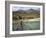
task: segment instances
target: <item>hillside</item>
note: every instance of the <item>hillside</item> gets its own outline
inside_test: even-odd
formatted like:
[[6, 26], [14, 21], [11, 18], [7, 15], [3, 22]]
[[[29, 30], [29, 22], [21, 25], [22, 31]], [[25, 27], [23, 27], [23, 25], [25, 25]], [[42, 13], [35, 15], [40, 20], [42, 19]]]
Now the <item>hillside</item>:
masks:
[[13, 11], [13, 19], [17, 20], [18, 19], [29, 19], [40, 18], [40, 11], [39, 10], [29, 9], [30, 10], [25, 10], [27, 11], [23, 10]]

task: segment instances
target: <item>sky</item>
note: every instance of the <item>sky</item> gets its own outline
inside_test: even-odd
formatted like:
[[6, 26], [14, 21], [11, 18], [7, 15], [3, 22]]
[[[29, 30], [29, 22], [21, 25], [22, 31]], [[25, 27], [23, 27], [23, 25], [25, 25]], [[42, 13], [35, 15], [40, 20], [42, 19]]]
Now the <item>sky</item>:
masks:
[[39, 10], [39, 8], [37, 7], [12, 7], [12, 11], [22, 10], [26, 10], [30, 9]]

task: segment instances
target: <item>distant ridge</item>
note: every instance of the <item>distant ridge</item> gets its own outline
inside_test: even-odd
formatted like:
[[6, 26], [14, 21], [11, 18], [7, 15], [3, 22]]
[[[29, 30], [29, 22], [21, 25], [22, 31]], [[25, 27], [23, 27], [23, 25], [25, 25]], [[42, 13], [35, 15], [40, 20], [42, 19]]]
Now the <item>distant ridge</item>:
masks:
[[29, 9], [27, 10], [23, 10], [13, 11], [13, 14], [20, 13], [31, 13], [29, 14], [34, 13], [40, 14], [40, 10]]

